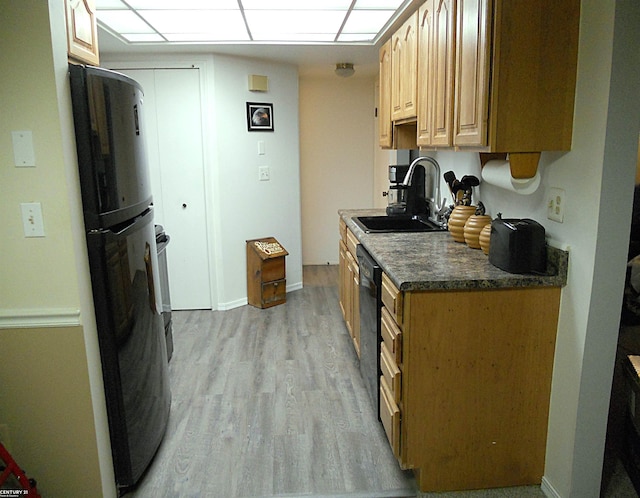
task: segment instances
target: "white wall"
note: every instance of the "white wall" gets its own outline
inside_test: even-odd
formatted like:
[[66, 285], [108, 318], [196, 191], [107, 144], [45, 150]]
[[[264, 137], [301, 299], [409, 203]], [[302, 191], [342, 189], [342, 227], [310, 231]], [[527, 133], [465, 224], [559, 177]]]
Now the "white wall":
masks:
[[[193, 65], [200, 68], [202, 86], [205, 177], [207, 196], [207, 219], [209, 235], [212, 293], [215, 309], [230, 309], [247, 303], [246, 278], [246, 241], [257, 238], [273, 236], [287, 249], [286, 265], [287, 291], [293, 291], [302, 287], [302, 255], [300, 201], [300, 159], [298, 105], [298, 77], [296, 66], [221, 55], [184, 54], [172, 55], [108, 54], [102, 57], [102, 66], [123, 68], [182, 67]], [[248, 132], [246, 118], [246, 102], [264, 102], [273, 104], [274, 132]], [[249, 92], [247, 79], [250, 74], [266, 75], [269, 81], [269, 92]], [[270, 181], [258, 181], [258, 167], [264, 165], [270, 168]], [[258, 141], [264, 141], [265, 155], [258, 155]]]
[[[217, 146], [213, 167], [217, 168], [217, 213], [213, 214], [219, 221], [218, 241], [222, 263], [217, 266], [220, 302], [220, 308], [224, 309], [246, 303], [246, 240], [269, 236], [275, 237], [289, 252], [286, 261], [287, 289], [292, 290], [302, 286], [302, 261], [300, 195], [300, 161], [298, 107], [298, 81], [297, 70], [294, 66], [277, 64], [223, 56], [214, 56], [214, 114]], [[264, 102], [273, 104], [274, 132], [247, 132], [245, 102]], [[248, 78], [250, 74], [266, 75], [269, 80], [269, 91], [265, 93], [248, 92]], [[258, 167], [264, 165], [270, 168], [270, 181], [258, 181]], [[265, 142], [265, 156], [258, 155], [258, 141]]]
[[366, 208], [372, 205], [374, 154], [374, 79], [367, 77], [342, 78], [333, 75], [329, 77], [304, 77], [300, 79], [300, 134], [303, 261], [304, 265], [319, 264], [337, 264], [338, 252], [338, 210], [348, 208]]

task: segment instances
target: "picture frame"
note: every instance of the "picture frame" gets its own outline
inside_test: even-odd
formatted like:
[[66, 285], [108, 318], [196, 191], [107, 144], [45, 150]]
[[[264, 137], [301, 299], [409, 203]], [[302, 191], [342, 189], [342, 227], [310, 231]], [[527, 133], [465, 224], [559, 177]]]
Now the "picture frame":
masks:
[[273, 103], [263, 103], [247, 102], [246, 104], [247, 124], [249, 132], [259, 131], [274, 132], [273, 111]]

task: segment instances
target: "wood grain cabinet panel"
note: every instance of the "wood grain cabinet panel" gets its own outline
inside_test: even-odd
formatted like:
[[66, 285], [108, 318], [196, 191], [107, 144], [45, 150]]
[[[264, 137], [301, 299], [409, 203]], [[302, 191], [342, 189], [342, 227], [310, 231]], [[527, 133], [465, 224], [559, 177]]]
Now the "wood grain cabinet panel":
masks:
[[383, 271], [382, 277], [381, 300], [391, 315], [395, 322], [401, 325], [403, 321], [402, 318], [403, 314], [402, 295], [398, 289], [388, 276]]
[[[542, 0], [534, 2], [513, 2], [505, 0], [425, 0], [416, 11], [417, 49], [417, 75], [407, 68], [406, 25], [392, 36], [392, 79], [391, 92], [394, 148], [404, 148], [411, 141], [407, 134], [415, 133], [415, 145], [431, 149], [450, 148], [473, 151], [518, 154], [538, 154], [542, 151], [571, 150], [580, 12], [580, 0]], [[410, 87], [417, 81], [417, 105], [407, 106]], [[528, 177], [530, 172], [515, 164], [517, 157], [512, 163], [513, 177]]]
[[382, 375], [385, 379], [388, 386], [391, 397], [396, 404], [400, 404], [401, 394], [401, 371], [383, 342], [381, 345], [380, 364]]
[[[488, 145], [488, 105], [489, 93], [488, 89], [490, 70], [489, 64], [491, 43], [489, 39], [490, 27], [489, 0], [458, 0], [458, 11], [456, 28], [455, 93], [455, 117], [454, 121], [455, 135], [454, 144], [482, 147]], [[449, 139], [451, 144], [451, 135]]]
[[402, 332], [385, 306], [383, 306], [381, 310], [381, 332], [382, 340], [397, 365], [402, 364]]
[[392, 121], [415, 118], [417, 111], [417, 44], [418, 12], [416, 11], [402, 26], [397, 32], [392, 35], [391, 57], [392, 77], [392, 90], [391, 94], [392, 110]]
[[380, 377], [380, 418], [394, 455], [399, 459], [401, 448], [400, 430], [401, 424], [400, 415], [400, 411], [397, 404], [393, 400], [392, 395], [384, 377]]
[[359, 266], [356, 257], [357, 246], [359, 243], [356, 237], [348, 228], [342, 219], [340, 219], [339, 226], [340, 237], [339, 246], [339, 301], [345, 324], [352, 340], [357, 355], [360, 356], [360, 327]]
[[96, 66], [99, 66], [99, 58], [98, 45], [96, 12], [94, 0], [65, 0], [66, 19], [67, 29], [67, 40], [68, 56], [71, 61], [84, 63]]
[[421, 469], [417, 474], [421, 491], [442, 491], [540, 484], [544, 469], [549, 402], [560, 296], [560, 288], [525, 288], [468, 291], [414, 292], [405, 294], [405, 323], [403, 327], [403, 347], [400, 461], [403, 466]]
[[391, 59], [391, 41], [389, 38], [379, 50], [379, 100], [378, 115], [379, 137], [379, 144], [381, 148], [387, 149], [392, 147], [393, 139], [392, 133], [391, 104], [391, 78], [392, 74]]

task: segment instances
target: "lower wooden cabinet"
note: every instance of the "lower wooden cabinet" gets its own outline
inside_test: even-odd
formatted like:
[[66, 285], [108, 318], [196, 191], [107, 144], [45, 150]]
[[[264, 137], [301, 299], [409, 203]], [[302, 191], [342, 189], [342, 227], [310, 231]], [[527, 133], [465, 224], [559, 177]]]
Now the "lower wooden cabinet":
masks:
[[380, 378], [380, 418], [393, 452], [396, 458], [400, 459], [400, 411], [398, 406], [392, 398], [392, 395], [384, 377]]
[[[560, 288], [542, 288], [538, 287], [485, 290], [400, 292], [389, 288], [382, 312], [381, 376], [380, 383], [380, 417], [391, 447], [403, 469], [414, 469], [422, 492], [431, 492], [541, 484], [544, 468], [549, 402], [560, 294]], [[402, 306], [392, 313], [387, 304]], [[403, 317], [402, 325], [395, 320], [395, 316]]]
[[344, 320], [354, 345], [358, 358], [360, 354], [360, 328], [359, 283], [359, 268], [356, 256], [357, 239], [347, 227], [343, 220], [340, 220], [340, 231], [341, 237], [339, 243], [339, 297], [340, 305]]

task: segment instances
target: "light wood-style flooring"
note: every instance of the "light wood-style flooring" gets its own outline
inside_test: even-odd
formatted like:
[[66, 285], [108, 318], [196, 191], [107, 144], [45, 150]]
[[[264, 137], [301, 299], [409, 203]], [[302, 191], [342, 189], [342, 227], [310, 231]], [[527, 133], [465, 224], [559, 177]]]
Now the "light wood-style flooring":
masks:
[[286, 497], [309, 496], [399, 497], [416, 495], [412, 473], [401, 471], [390, 450], [383, 431], [370, 404], [358, 367], [358, 361], [342, 319], [337, 296], [337, 266], [304, 267], [304, 289], [287, 294], [287, 303], [264, 310], [248, 306], [222, 312], [202, 311], [174, 312], [174, 351], [170, 366], [172, 405], [166, 437], [139, 487], [127, 497]]
[[[339, 308], [337, 292], [338, 270], [336, 266], [309, 266], [304, 268], [304, 289], [287, 294], [286, 304], [263, 310], [248, 306], [226, 311], [174, 311], [174, 354], [169, 366], [173, 400], [168, 429], [158, 453], [137, 489], [125, 496], [133, 498], [158, 498], [323, 497], [375, 498], [416, 496], [423, 498], [537, 498], [545, 496], [539, 486], [443, 493], [417, 493], [412, 473], [401, 471], [389, 448], [385, 435], [370, 405], [354, 351]], [[636, 495], [619, 461], [612, 481], [604, 496], [617, 498]]]

